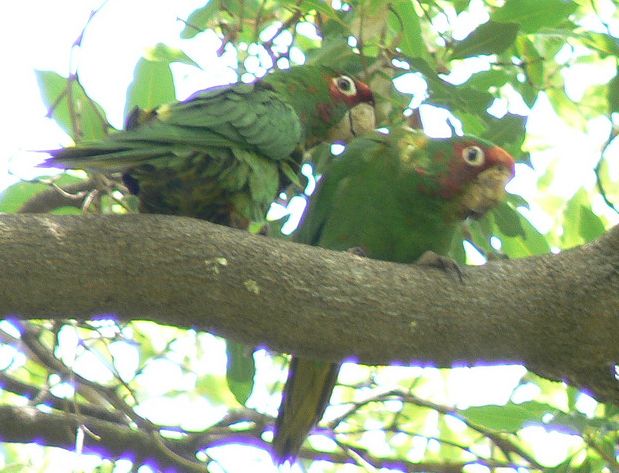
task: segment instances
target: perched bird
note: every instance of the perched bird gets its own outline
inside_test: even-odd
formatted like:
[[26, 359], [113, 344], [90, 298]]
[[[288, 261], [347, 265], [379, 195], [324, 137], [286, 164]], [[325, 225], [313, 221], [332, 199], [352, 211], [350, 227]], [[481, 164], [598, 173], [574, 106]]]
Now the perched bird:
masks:
[[240, 83], [201, 90], [183, 101], [161, 106], [149, 111], [137, 110], [128, 117], [126, 130], [113, 133], [100, 141], [82, 142], [72, 147], [49, 151], [51, 158], [42, 163], [43, 167], [75, 168], [104, 173], [120, 173], [127, 188], [139, 197], [141, 212], [190, 216], [233, 227], [246, 228], [250, 222], [263, 221], [269, 206], [286, 183], [295, 180], [298, 174], [303, 150], [323, 141], [343, 141], [374, 129], [374, 99], [371, 90], [362, 82], [323, 66], [305, 65], [274, 72], [251, 84]]
[[[428, 251], [446, 256], [458, 225], [468, 217], [478, 217], [499, 203], [505, 195], [505, 185], [514, 176], [514, 160], [506, 151], [484, 140], [470, 136], [458, 136], [446, 139], [429, 138], [421, 132], [404, 127], [387, 134], [374, 133], [351, 141], [343, 154], [330, 162], [302, 219], [296, 241], [336, 250], [359, 248], [369, 258], [412, 264]], [[338, 375], [339, 364], [292, 357], [274, 432], [273, 449], [275, 459], [280, 463], [295, 459], [306, 437], [322, 416], [328, 403]]]

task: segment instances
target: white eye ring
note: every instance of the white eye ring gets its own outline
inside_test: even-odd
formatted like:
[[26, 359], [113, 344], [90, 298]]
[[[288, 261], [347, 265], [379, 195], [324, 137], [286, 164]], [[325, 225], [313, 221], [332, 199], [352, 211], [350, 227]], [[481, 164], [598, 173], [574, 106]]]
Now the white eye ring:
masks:
[[342, 75], [332, 79], [334, 83], [337, 88], [343, 95], [348, 96], [356, 96], [357, 92], [356, 86], [354, 80], [348, 76]]
[[467, 146], [462, 151], [462, 157], [465, 162], [471, 166], [478, 167], [484, 164], [485, 160], [485, 156], [483, 151], [480, 147], [476, 146]]

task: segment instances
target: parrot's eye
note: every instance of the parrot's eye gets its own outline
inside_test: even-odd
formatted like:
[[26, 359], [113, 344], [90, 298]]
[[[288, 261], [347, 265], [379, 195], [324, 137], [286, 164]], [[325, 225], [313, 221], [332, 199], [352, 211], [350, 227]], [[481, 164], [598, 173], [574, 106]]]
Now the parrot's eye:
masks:
[[477, 167], [483, 165], [485, 160], [485, 156], [483, 150], [477, 146], [467, 146], [462, 151], [462, 157], [467, 164]]
[[344, 95], [349, 96], [353, 96], [357, 93], [355, 84], [352, 78], [345, 75], [342, 75], [333, 79], [333, 80], [338, 90]]

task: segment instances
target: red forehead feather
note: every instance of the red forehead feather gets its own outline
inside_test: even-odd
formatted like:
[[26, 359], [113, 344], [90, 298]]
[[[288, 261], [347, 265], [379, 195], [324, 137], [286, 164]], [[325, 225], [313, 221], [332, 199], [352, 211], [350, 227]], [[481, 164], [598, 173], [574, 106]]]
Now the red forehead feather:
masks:
[[[511, 171], [512, 178], [515, 173], [515, 161], [511, 155], [501, 147], [494, 145], [489, 146], [472, 140], [470, 141], [465, 140], [461, 141], [455, 142], [454, 147], [454, 153], [457, 158], [461, 157], [464, 149], [468, 147], [475, 146], [481, 148], [485, 156], [485, 161], [484, 165], [480, 167], [479, 171], [489, 168], [496, 165], [502, 165]], [[461, 161], [464, 166], [465, 163]]]

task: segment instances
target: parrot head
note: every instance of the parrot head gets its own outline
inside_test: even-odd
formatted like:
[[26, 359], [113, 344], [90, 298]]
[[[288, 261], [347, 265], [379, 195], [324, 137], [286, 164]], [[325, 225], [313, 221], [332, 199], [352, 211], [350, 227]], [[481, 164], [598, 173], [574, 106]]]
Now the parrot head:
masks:
[[430, 138], [417, 132], [406, 134], [400, 146], [404, 156], [409, 155], [417, 173], [424, 178], [421, 185], [425, 187], [425, 192], [437, 195], [443, 199], [454, 203], [452, 210], [456, 219], [479, 218], [505, 198], [505, 186], [515, 175], [515, 162], [512, 156], [502, 148], [487, 141], [470, 135], [459, 136], [443, 139]]
[[458, 214], [459, 218], [479, 218], [505, 198], [505, 186], [514, 177], [515, 169], [515, 162], [511, 155], [498, 146], [470, 135], [452, 138], [452, 157], [449, 163], [448, 172], [442, 176], [440, 182], [443, 196], [448, 197], [457, 193], [461, 195], [458, 199], [459, 205]]
[[[330, 78], [329, 94], [334, 103], [345, 104], [347, 109], [344, 115], [337, 124], [333, 125], [329, 131], [328, 138], [333, 141], [347, 141], [355, 136], [357, 136], [367, 133], [375, 128], [375, 122], [374, 99], [373, 94], [368, 85], [349, 76], [341, 74]], [[327, 122], [331, 121], [330, 120], [328, 107], [323, 118]]]
[[375, 129], [374, 96], [367, 84], [350, 76], [324, 66], [312, 65], [303, 65], [273, 72], [262, 80], [276, 90], [296, 111], [304, 127], [305, 147], [308, 148], [322, 141], [345, 141]]

